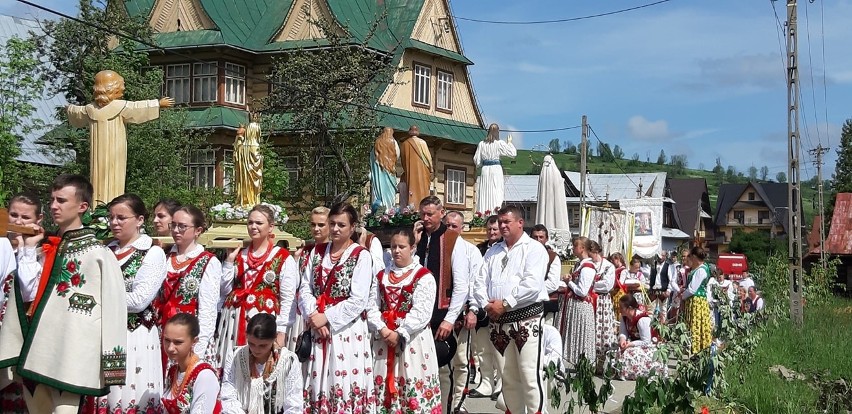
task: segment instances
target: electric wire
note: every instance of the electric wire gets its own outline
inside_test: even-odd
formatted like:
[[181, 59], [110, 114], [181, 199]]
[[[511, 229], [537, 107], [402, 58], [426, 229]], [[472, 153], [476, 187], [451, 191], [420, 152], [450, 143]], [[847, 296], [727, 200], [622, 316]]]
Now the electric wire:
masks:
[[665, 3], [672, 0], [659, 0], [654, 2], [632, 7], [612, 11], [589, 15], [567, 18], [547, 20], [523, 21], [513, 21], [489, 20], [463, 17], [461, 16], [453, 16], [455, 19], [477, 23], [511, 25], [531, 25], [544, 24], [561, 23], [577, 21], [608, 16], [637, 10]]
[[817, 134], [818, 143], [822, 146], [822, 136], [818, 119], [817, 120], [818, 114], [815, 95], [816, 93], [816, 87], [813, 72], [813, 66], [811, 42], [809, 18], [809, 5], [812, 1], [807, 1], [805, 4], [805, 18], [806, 35], [808, 59], [809, 64], [808, 66], [808, 70], [811, 83], [811, 95], [812, 101], [814, 122]]
[[618, 168], [630, 181], [635, 186], [638, 188], [640, 187], [624, 169], [620, 164], [612, 152], [612, 149], [608, 145], [604, 145], [603, 141], [600, 139], [594, 130], [591, 125], [588, 125], [589, 130], [598, 142], [601, 147], [606, 149], [613, 160], [613, 162]]
[[827, 143], [827, 147], [830, 147], [830, 135], [828, 132], [828, 114], [827, 93], [826, 70], [827, 72], [825, 53], [824, 8], [824, 0], [820, 0], [820, 16], [821, 20], [820, 27], [820, 31], [822, 54], [821, 52], [823, 73], [823, 95], [825, 118], [826, 131]]
[[[50, 8], [27, 0], [15, 0], [18, 2], [55, 15], [111, 34], [152, 48], [167, 54], [171, 54], [196, 63], [203, 63], [214, 66], [218, 69], [225, 70], [224, 65], [218, 62], [214, 63], [172, 50], [116, 30], [98, 25]], [[365, 105], [313, 94], [309, 96], [319, 99], [323, 99], [349, 106], [387, 115], [400, 117], [419, 122], [424, 122], [432, 124], [466, 129], [483, 130], [480, 126], [466, 125], [459, 123], [452, 123], [426, 119], [400, 113], [390, 112], [374, 106]], [[581, 124], [572, 126], [536, 129], [500, 129], [501, 132], [510, 133], [544, 133], [564, 131], [580, 128]], [[293, 90], [292, 86], [264, 77], [246, 74], [244, 78], [268, 83], [286, 90]]]

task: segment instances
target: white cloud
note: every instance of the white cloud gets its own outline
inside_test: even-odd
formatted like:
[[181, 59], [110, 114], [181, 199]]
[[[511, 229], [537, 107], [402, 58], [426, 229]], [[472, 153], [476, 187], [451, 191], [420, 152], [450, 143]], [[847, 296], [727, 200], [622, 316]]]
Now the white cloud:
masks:
[[543, 74], [552, 73], [556, 71], [554, 68], [546, 66], [528, 62], [521, 62], [517, 64], [517, 69], [522, 72], [534, 74]]
[[641, 140], [648, 141], [662, 141], [667, 140], [673, 137], [673, 135], [669, 130], [668, 122], [664, 120], [651, 121], [640, 115], [636, 115], [629, 119], [627, 125], [628, 132], [631, 137]]

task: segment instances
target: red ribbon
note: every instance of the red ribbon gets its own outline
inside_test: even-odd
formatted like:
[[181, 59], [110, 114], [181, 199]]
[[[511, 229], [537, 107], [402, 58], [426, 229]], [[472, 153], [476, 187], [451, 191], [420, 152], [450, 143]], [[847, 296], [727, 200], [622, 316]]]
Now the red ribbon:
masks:
[[[396, 347], [392, 347], [388, 344], [387, 349], [388, 353], [386, 367], [386, 386], [387, 390], [386, 399], [386, 403], [390, 401], [387, 400], [398, 395], [398, 390], [396, 386], [394, 365], [395, 367], [395, 355]], [[389, 330], [395, 331], [398, 327], [396, 322], [397, 318], [397, 313], [395, 309], [388, 309], [381, 314]]]
[[26, 313], [27, 317], [31, 318], [36, 310], [42, 298], [48, 284], [57, 253], [57, 248], [62, 238], [55, 236], [49, 236], [47, 242], [42, 245], [42, 249], [45, 259], [42, 274], [41, 273], [38, 289], [36, 295]]

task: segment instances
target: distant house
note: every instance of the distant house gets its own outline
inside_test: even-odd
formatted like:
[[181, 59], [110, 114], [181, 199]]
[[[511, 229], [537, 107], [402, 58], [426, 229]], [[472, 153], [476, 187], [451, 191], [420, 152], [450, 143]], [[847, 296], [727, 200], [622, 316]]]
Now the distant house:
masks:
[[700, 245], [706, 247], [707, 240], [715, 240], [715, 235], [712, 212], [706, 180], [704, 178], [674, 179], [669, 178], [666, 183], [671, 198], [675, 201], [674, 206], [680, 229], [692, 238], [692, 245]]
[[[830, 258], [838, 258], [841, 262], [837, 269], [838, 282], [846, 285], [847, 292], [852, 291], [852, 193], [838, 193], [830, 226], [825, 242], [825, 250]], [[818, 265], [820, 254], [819, 231], [819, 221], [821, 217], [817, 215], [811, 232], [808, 237], [809, 248], [804, 260], [806, 266]]]
[[[463, 53], [456, 26], [447, 0], [415, 0], [397, 1], [349, 0], [126, 0], [121, 2], [129, 15], [145, 19], [153, 29], [155, 42], [166, 49], [179, 50], [181, 56], [154, 51], [150, 54], [151, 64], [163, 67], [164, 94], [175, 98], [177, 103], [188, 108], [193, 126], [211, 128], [215, 131], [209, 139], [212, 148], [191, 154], [188, 169], [195, 185], [203, 187], [226, 187], [230, 181], [229, 170], [235, 133], [239, 124], [247, 122], [248, 103], [267, 96], [275, 85], [265, 80], [271, 73], [273, 60], [297, 48], [323, 50], [325, 39], [312, 22], [321, 18], [335, 28], [347, 27], [355, 45], [365, 43], [378, 55], [391, 57], [391, 65], [399, 68], [393, 83], [374, 90], [374, 107], [380, 110], [378, 127], [393, 127], [397, 132], [397, 138], [403, 137], [411, 125], [417, 125], [432, 153], [435, 169], [433, 189], [449, 208], [469, 212], [473, 210], [476, 169], [472, 159], [477, 144], [486, 134], [467, 68], [473, 64]], [[295, 153], [283, 159], [290, 174], [315, 174], [311, 167]], [[334, 195], [337, 173], [320, 174], [316, 185], [324, 187], [323, 194]], [[272, 144], [284, 149], [294, 141], [285, 134], [272, 137]], [[371, 25], [386, 12], [386, 17], [373, 37], [369, 36]]]
[[[65, 100], [61, 94], [51, 95], [45, 91], [44, 95], [31, 97], [29, 103], [35, 107], [33, 118], [38, 119], [44, 123], [44, 128], [23, 133], [23, 131], [13, 131], [21, 137], [20, 149], [22, 153], [16, 159], [21, 162], [51, 166], [57, 166], [64, 163], [65, 157], [56, 156], [51, 153], [49, 148], [38, 143], [39, 139], [51, 130], [58, 122], [55, 117], [56, 109], [65, 105]], [[5, 45], [10, 38], [17, 37], [23, 39], [29, 38], [31, 32], [41, 35], [41, 27], [38, 21], [3, 15], [0, 15], [0, 45]], [[67, 155], [73, 157], [73, 153]]]
[[746, 184], [722, 184], [719, 189], [716, 213], [714, 221], [717, 228], [716, 237], [710, 244], [720, 253], [727, 252], [733, 234], [737, 229], [748, 232], [755, 231], [766, 231], [773, 237], [786, 235], [788, 231], [787, 215], [788, 213], [787, 184], [783, 183], [759, 182], [751, 182]]

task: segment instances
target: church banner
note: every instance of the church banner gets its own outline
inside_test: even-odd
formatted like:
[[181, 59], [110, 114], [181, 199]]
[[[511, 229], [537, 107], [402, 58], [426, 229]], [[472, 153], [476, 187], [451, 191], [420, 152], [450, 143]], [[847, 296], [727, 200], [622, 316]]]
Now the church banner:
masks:
[[660, 253], [662, 246], [662, 232], [663, 202], [663, 198], [643, 198], [639, 199], [625, 199], [619, 200], [620, 209], [632, 213], [635, 218], [635, 222], [633, 232], [633, 240], [632, 245], [634, 254], [644, 258], [651, 258]]

